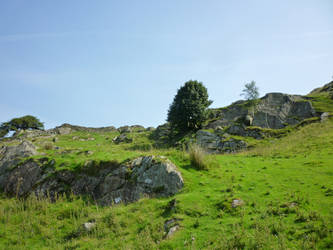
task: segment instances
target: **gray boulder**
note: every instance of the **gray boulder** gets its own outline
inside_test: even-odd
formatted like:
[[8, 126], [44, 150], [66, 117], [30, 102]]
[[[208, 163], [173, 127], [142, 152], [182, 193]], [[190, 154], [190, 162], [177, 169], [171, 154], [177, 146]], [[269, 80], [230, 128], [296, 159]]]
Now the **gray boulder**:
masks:
[[[25, 173], [21, 168], [15, 169], [22, 159], [28, 157], [32, 156], [37, 154], [36, 147], [31, 143], [27, 141], [23, 141], [23, 142], [16, 146], [7, 146], [2, 148], [0, 156], [0, 190], [8, 190], [8, 185], [12, 186], [15, 180], [20, 180], [21, 184], [23, 184], [22, 189], [27, 185], [26, 182], [27, 178], [30, 178], [30, 175], [34, 176], [35, 170], [33, 164], [29, 163], [27, 165], [27, 172], [26, 176]], [[19, 179], [24, 176], [23, 180]], [[20, 191], [20, 193], [24, 193], [24, 191]], [[14, 187], [17, 188], [17, 185]], [[16, 193], [16, 188], [15, 191]]]
[[228, 133], [233, 135], [237, 135], [245, 137], [252, 137], [256, 139], [261, 139], [265, 137], [266, 136], [264, 132], [260, 129], [258, 128], [254, 128], [246, 127], [242, 124], [238, 124], [236, 123], [232, 125], [225, 131]]
[[122, 134], [123, 133], [128, 133], [132, 132], [132, 130], [130, 126], [123, 126], [118, 128], [118, 132]]
[[122, 143], [129, 143], [133, 141], [133, 139], [128, 137], [126, 133], [124, 133], [120, 134], [121, 135], [115, 137], [112, 141], [117, 144]]
[[122, 202], [132, 202], [144, 197], [151, 197], [170, 196], [175, 194], [181, 190], [184, 184], [181, 174], [173, 163], [163, 156], [151, 156], [141, 157], [122, 164], [116, 163], [112, 161], [99, 163], [88, 161], [80, 171], [58, 170], [54, 169], [55, 161], [46, 158], [38, 160], [31, 159], [21, 162], [22, 158], [36, 154], [36, 150], [32, 144], [28, 142], [24, 142], [17, 146], [12, 146], [1, 150], [2, 156], [0, 163], [0, 190], [9, 195], [24, 197], [34, 193], [38, 197], [49, 197], [54, 200], [58, 194], [67, 193], [73, 193], [77, 195], [89, 195], [95, 199], [98, 204], [105, 205], [116, 204]]
[[232, 138], [227, 138], [214, 133], [209, 132], [204, 130], [199, 130], [196, 134], [196, 143], [202, 147], [203, 149], [209, 153], [221, 153], [225, 152], [230, 153], [238, 151], [246, 148], [248, 146], [247, 145], [244, 141]]
[[297, 124], [303, 120], [309, 118], [316, 116], [316, 113], [307, 97], [304, 97], [296, 95], [290, 95], [279, 93], [269, 93], [262, 98], [256, 103], [252, 105], [243, 101], [239, 101], [234, 103], [229, 106], [218, 111], [214, 110], [216, 119], [205, 127], [214, 129], [219, 126], [229, 126], [237, 121], [241, 121], [248, 126], [256, 126], [264, 128], [280, 129], [288, 125], [293, 125]]

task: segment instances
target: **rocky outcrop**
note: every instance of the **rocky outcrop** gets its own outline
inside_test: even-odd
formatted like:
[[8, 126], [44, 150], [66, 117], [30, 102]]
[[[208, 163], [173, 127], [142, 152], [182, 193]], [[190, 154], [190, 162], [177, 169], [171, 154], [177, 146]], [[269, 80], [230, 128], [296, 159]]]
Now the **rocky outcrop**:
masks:
[[237, 139], [224, 137], [204, 130], [199, 130], [196, 134], [196, 143], [199, 145], [209, 153], [221, 153], [225, 152], [229, 153], [239, 151], [246, 148], [247, 144], [243, 141]]
[[332, 81], [328, 83], [322, 87], [318, 88], [315, 89], [310, 92], [310, 95], [319, 94], [319, 93], [328, 92], [329, 94], [333, 94], [333, 81]]
[[64, 124], [53, 129], [49, 130], [49, 132], [55, 132], [58, 134], [67, 134], [79, 131], [83, 132], [94, 133], [101, 133], [112, 132], [116, 130], [117, 129], [113, 126], [96, 128], [79, 126], [68, 124], [64, 123], [66, 124]]
[[267, 136], [268, 136], [268, 133], [266, 133], [261, 129], [257, 127], [246, 127], [245, 125], [236, 123], [236, 124], [231, 125], [230, 127], [226, 129], [226, 132], [232, 135], [236, 135], [246, 137], [252, 137], [256, 139], [262, 139]]
[[206, 128], [215, 128], [219, 126], [225, 127], [233, 125], [236, 122], [241, 122], [245, 125], [249, 126], [251, 125], [266, 128], [279, 129], [284, 127], [287, 125], [294, 125], [308, 118], [314, 117], [316, 113], [309, 100], [305, 97], [294, 95], [290, 95], [279, 93], [269, 93], [262, 98], [257, 102], [238, 101], [225, 108], [217, 110], [214, 110], [214, 121], [208, 124]]
[[48, 196], [54, 199], [58, 194], [67, 193], [73, 193], [77, 195], [89, 195], [101, 205], [110, 205], [115, 203], [136, 201], [142, 197], [169, 196], [176, 194], [182, 188], [184, 184], [182, 177], [173, 163], [163, 156], [153, 156], [141, 157], [129, 162], [120, 164], [112, 161], [97, 164], [96, 162], [89, 161], [77, 171], [63, 170], [59, 171], [54, 168], [55, 162], [46, 158], [38, 160], [29, 159], [22, 162], [23, 157], [33, 156], [36, 152], [34, 146], [30, 143], [24, 142], [17, 146], [7, 147], [2, 154], [0, 162], [0, 190], [9, 195], [13, 195], [23, 197], [34, 194], [38, 197], [43, 197]]
[[294, 125], [305, 119], [313, 117], [316, 115], [315, 111], [310, 102], [300, 96], [293, 95], [289, 95], [278, 93], [271, 93], [263, 97], [260, 102], [257, 106], [253, 118], [253, 125], [264, 128], [268, 128], [279, 129], [284, 127], [288, 124], [289, 125]]
[[[18, 184], [18, 180], [17, 176], [21, 176], [20, 175], [15, 168], [14, 172], [13, 169], [16, 165], [20, 163], [20, 161], [26, 157], [29, 157], [37, 154], [35, 146], [31, 143], [27, 141], [23, 141], [23, 142], [16, 146], [7, 146], [3, 147], [0, 151], [0, 190], [5, 190], [6, 185], [12, 185], [12, 183], [16, 177]], [[27, 178], [30, 178], [31, 170], [33, 168], [33, 164], [28, 163], [28, 166], [26, 174]], [[18, 190], [12, 190], [10, 193], [16, 192]], [[27, 185], [25, 182], [23, 185]]]
[[117, 144], [122, 143], [130, 143], [134, 140], [132, 138], [128, 137], [126, 133], [123, 133], [118, 136], [114, 137], [112, 141]]
[[109, 132], [116, 131], [116, 128], [112, 126], [96, 128], [79, 126], [68, 124], [63, 124], [63, 125], [47, 130], [39, 130], [35, 129], [21, 130], [17, 131], [13, 136], [15, 138], [21, 138], [26, 139], [24, 138], [43, 137], [53, 137], [57, 135], [62, 135], [69, 134], [75, 132], [99, 133], [104, 133]]

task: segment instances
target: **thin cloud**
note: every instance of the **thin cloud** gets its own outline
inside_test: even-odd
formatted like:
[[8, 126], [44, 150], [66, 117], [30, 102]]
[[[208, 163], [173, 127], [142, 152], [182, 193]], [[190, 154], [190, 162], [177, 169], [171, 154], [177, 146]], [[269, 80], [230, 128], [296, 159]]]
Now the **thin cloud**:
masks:
[[70, 32], [54, 32], [34, 33], [26, 33], [14, 34], [0, 35], [0, 41], [19, 41], [24, 40], [41, 39], [46, 38], [44, 39], [53, 38], [57, 38], [70, 36], [77, 35], [94, 35], [94, 34], [106, 32], [107, 31], [74, 31]]

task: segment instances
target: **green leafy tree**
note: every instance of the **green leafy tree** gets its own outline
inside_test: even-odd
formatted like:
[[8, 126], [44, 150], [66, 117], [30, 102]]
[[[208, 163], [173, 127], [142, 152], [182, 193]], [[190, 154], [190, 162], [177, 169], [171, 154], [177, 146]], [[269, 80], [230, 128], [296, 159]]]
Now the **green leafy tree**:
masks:
[[18, 118], [14, 118], [8, 122], [5, 122], [1, 124], [0, 129], [0, 137], [4, 137], [9, 131], [15, 131], [23, 129], [44, 129], [44, 127], [43, 123], [39, 121], [39, 119], [33, 116], [29, 115]]
[[197, 129], [201, 127], [207, 116], [207, 110], [208, 106], [213, 102], [208, 99], [208, 93], [206, 88], [201, 82], [195, 81], [190, 80], [183, 85], [178, 91], [172, 103], [169, 108], [167, 121], [170, 123], [171, 127], [179, 132], [184, 132]]
[[245, 84], [244, 89], [242, 91], [241, 96], [245, 96], [243, 97], [247, 100], [254, 100], [258, 98], [259, 96], [259, 89], [256, 85], [256, 83], [255, 81], [251, 81], [250, 83]]

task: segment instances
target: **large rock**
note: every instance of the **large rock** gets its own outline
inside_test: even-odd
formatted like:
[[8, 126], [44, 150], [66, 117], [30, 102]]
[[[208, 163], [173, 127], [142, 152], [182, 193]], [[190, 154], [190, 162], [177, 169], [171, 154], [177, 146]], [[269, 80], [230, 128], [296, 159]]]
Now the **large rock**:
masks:
[[127, 136], [127, 133], [124, 133], [120, 134], [121, 135], [115, 137], [112, 141], [117, 144], [122, 143], [129, 143], [133, 141], [133, 139]]
[[288, 125], [294, 125], [302, 121], [302, 120], [316, 116], [316, 113], [310, 102], [306, 97], [295, 95], [290, 95], [279, 93], [270, 93], [266, 95], [253, 105], [243, 101], [236, 102], [225, 108], [217, 110], [214, 110], [214, 121], [208, 124], [206, 128], [212, 128], [214, 129], [219, 126], [223, 127], [232, 125], [236, 122], [240, 121], [249, 126], [252, 125], [264, 128], [280, 129]]
[[292, 95], [288, 95], [280, 93], [270, 93], [261, 99], [260, 103], [257, 106], [254, 115], [252, 125], [264, 128], [270, 128], [277, 129], [282, 128], [286, 126], [286, 124], [290, 125], [294, 125], [305, 119], [313, 117], [316, 115], [315, 111], [312, 106], [310, 102], [304, 99], [300, 96]]
[[73, 193], [77, 195], [91, 195], [100, 205], [109, 205], [122, 202], [132, 202], [144, 197], [151, 197], [170, 196], [175, 194], [183, 187], [184, 183], [181, 175], [174, 164], [166, 158], [162, 156], [151, 156], [141, 157], [126, 163], [119, 164], [112, 161], [108, 162], [98, 163], [90, 161], [80, 170], [74, 172], [67, 170], [58, 171], [54, 169], [55, 162], [46, 158], [38, 160], [30, 159], [22, 162], [22, 157], [28, 157], [37, 153], [34, 147], [31, 143], [25, 142], [19, 145], [6, 148], [3, 153], [0, 162], [0, 190], [7, 194], [21, 197], [29, 195], [33, 193], [38, 197], [45, 197], [56, 198], [58, 194], [65, 193]]
[[245, 149], [247, 145], [244, 141], [232, 138], [227, 138], [208, 131], [203, 130], [199, 130], [196, 134], [196, 143], [209, 153], [220, 153], [225, 152], [230, 153], [238, 151]]
[[[17, 176], [14, 178], [19, 178], [21, 174], [16, 172], [15, 168], [21, 161], [23, 159], [37, 154], [36, 147], [31, 143], [27, 141], [23, 141], [23, 142], [16, 146], [7, 146], [1, 149], [0, 160], [0, 190], [4, 190], [9, 183], [14, 181], [8, 177]], [[28, 164], [27, 177], [29, 177], [30, 172], [30, 168], [33, 167], [31, 164]], [[24, 177], [24, 172], [22, 174]]]
[[256, 139], [262, 139], [267, 135], [261, 130], [263, 129], [252, 127], [246, 127], [245, 125], [236, 123], [236, 124], [231, 125], [227, 130], [226, 128], [226, 132], [233, 135], [237, 135], [245, 137], [252, 137]]

